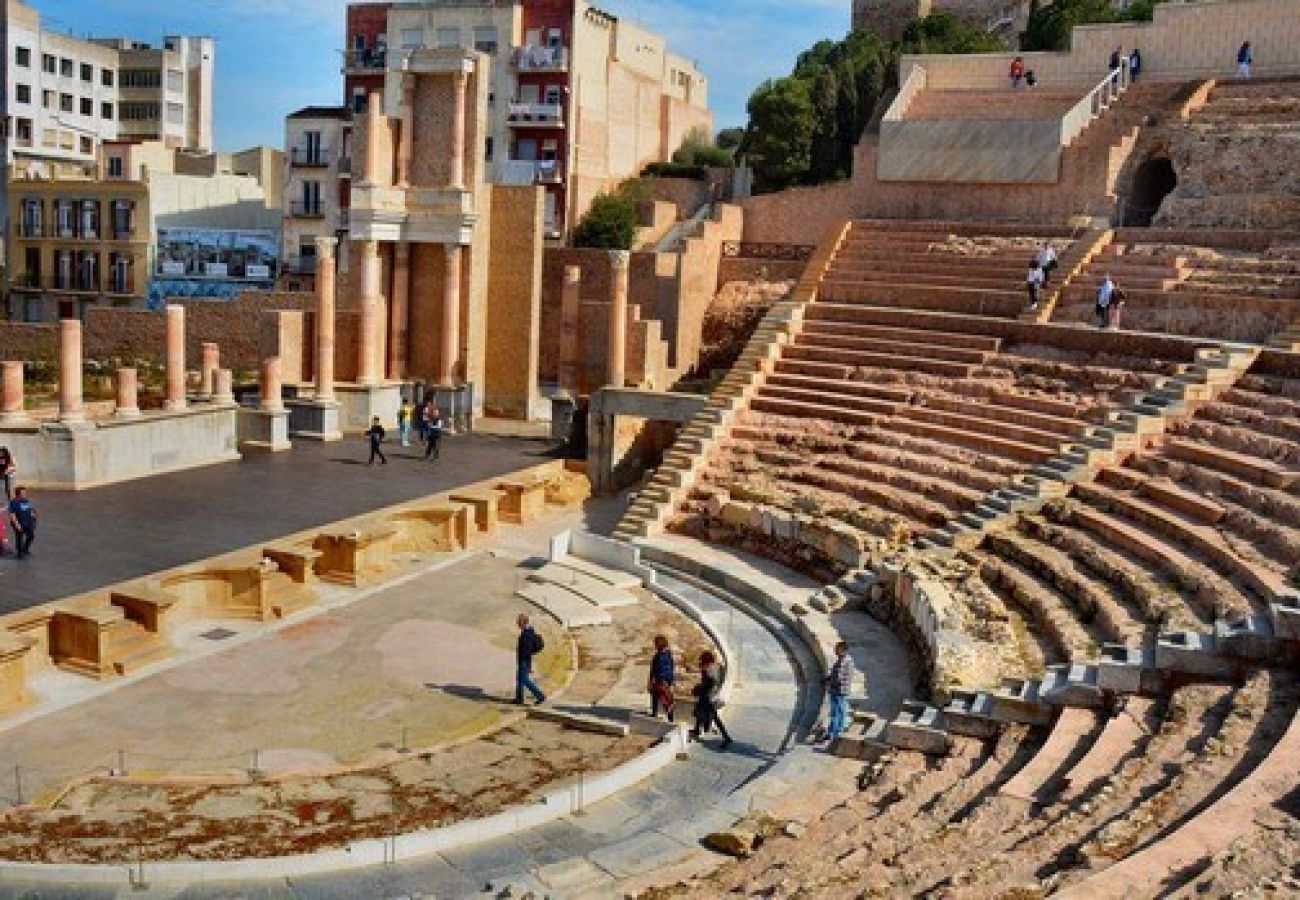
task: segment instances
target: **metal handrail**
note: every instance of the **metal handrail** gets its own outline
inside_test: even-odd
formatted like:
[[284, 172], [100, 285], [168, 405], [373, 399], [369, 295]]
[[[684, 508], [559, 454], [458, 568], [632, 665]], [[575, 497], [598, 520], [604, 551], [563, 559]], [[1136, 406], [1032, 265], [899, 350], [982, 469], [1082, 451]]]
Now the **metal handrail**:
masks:
[[1068, 146], [1087, 126], [1093, 119], [1099, 116], [1121, 97], [1130, 85], [1130, 75], [1129, 56], [1121, 57], [1119, 67], [1109, 72], [1107, 76], [1082, 98], [1061, 119], [1061, 146]]

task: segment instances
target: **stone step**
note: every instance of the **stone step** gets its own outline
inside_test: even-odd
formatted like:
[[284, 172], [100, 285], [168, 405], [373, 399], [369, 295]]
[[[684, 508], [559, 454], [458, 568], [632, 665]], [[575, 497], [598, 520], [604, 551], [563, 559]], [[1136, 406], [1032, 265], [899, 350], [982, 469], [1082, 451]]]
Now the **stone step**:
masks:
[[560, 586], [601, 609], [609, 609], [636, 605], [640, 602], [636, 596], [603, 580], [594, 577], [574, 568], [555, 563], [549, 563], [528, 575], [530, 581]]
[[641, 579], [638, 575], [618, 569], [610, 568], [592, 560], [570, 554], [553, 564], [573, 570], [622, 590], [627, 590], [641, 587]]
[[1000, 795], [1030, 802], [1042, 802], [1054, 796], [1061, 786], [1061, 780], [1084, 748], [1091, 745], [1103, 725], [1103, 718], [1093, 711], [1066, 707], [1059, 713], [1046, 742], [1026, 765], [999, 789]]
[[914, 341], [890, 340], [879, 338], [809, 331], [801, 334], [794, 346], [821, 347], [834, 349], [863, 350], [874, 353], [885, 353], [914, 358], [940, 360], [977, 365], [985, 364], [992, 351], [963, 348], [927, 342], [923, 339]]
[[1053, 456], [1053, 451], [1041, 447], [988, 434], [970, 432], [962, 429], [908, 419], [900, 418], [891, 419], [891, 427], [903, 432], [917, 436], [960, 445], [1027, 463], [1046, 461]]
[[889, 370], [913, 371], [962, 379], [969, 377], [974, 366], [971, 364], [918, 356], [809, 346], [797, 344], [785, 348], [782, 359], [810, 361], [856, 367], [861, 366]]
[[1300, 470], [1290, 470], [1264, 459], [1182, 439], [1170, 439], [1164, 444], [1165, 453], [1173, 458], [1225, 472], [1275, 489], [1288, 490], [1300, 480]]
[[885, 417], [893, 415], [898, 408], [898, 404], [885, 402], [870, 398], [796, 387], [790, 387], [780, 383], [768, 383], [759, 392], [757, 398], [793, 401], [817, 405], [824, 405], [833, 400], [834, 404], [843, 408]]
[[598, 627], [612, 624], [611, 614], [566, 588], [553, 584], [531, 583], [518, 589], [514, 594], [546, 611], [566, 628]]
[[969, 412], [955, 412], [929, 407], [927, 398], [925, 406], [910, 406], [900, 410], [899, 416], [968, 431], [988, 434], [1027, 445], [1040, 447], [1053, 453], [1058, 451], [1064, 442], [1063, 435], [1041, 431], [1035, 428], [1019, 425], [1000, 419], [982, 415], [984, 408], [977, 405], [971, 405]]
[[750, 408], [755, 412], [802, 418], [819, 419], [847, 424], [866, 426], [874, 426], [885, 420], [887, 416], [876, 413], [847, 408], [843, 406], [784, 399], [763, 394], [754, 398]]

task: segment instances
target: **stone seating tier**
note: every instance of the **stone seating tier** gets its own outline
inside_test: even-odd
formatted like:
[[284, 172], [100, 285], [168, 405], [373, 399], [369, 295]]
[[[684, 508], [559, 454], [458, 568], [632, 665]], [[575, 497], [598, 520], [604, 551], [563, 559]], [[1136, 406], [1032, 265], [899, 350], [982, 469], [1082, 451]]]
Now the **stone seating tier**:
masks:
[[949, 287], [938, 287], [922, 284], [896, 284], [882, 274], [878, 280], [826, 281], [821, 288], [820, 299], [834, 303], [944, 311], [977, 315], [1015, 317], [1025, 305], [1026, 297], [1024, 289], [1000, 289]]

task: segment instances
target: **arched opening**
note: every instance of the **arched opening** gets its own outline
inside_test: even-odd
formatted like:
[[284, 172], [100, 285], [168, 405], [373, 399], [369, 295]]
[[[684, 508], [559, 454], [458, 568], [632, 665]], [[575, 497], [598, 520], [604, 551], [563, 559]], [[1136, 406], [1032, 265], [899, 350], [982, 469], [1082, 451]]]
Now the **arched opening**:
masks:
[[1169, 158], [1162, 156], [1148, 159], [1140, 165], [1134, 173], [1132, 190], [1125, 206], [1122, 224], [1126, 226], [1149, 227], [1163, 200], [1177, 185], [1177, 176]]

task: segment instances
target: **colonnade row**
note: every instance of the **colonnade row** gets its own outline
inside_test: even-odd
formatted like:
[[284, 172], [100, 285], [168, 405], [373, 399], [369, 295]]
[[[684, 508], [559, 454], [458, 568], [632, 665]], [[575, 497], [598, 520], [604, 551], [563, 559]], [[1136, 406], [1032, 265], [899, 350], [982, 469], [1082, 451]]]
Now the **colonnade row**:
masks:
[[[58, 419], [63, 424], [74, 425], [86, 422], [83, 388], [83, 325], [79, 319], [64, 319], [59, 322]], [[185, 348], [185, 308], [179, 304], [166, 307], [164, 389], [164, 411], [182, 412], [188, 407]], [[20, 425], [30, 423], [25, 400], [25, 364], [21, 361], [4, 361], [0, 366], [0, 424]], [[232, 370], [220, 368], [220, 350], [216, 343], [203, 343], [199, 399], [217, 404], [234, 404]], [[123, 367], [116, 370], [116, 398], [114, 415], [121, 418], [134, 418], [142, 415], [138, 403], [138, 371], [132, 367]]]

